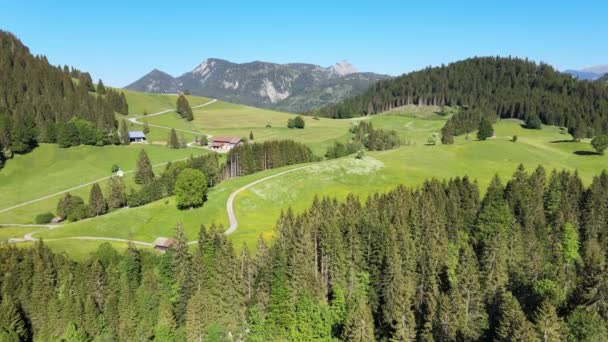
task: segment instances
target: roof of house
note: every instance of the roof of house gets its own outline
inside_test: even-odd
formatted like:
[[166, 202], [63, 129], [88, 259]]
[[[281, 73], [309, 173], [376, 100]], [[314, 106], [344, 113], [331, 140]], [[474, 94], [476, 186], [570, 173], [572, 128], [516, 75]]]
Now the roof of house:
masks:
[[159, 237], [154, 240], [153, 245], [156, 247], [170, 247], [171, 245], [175, 243], [175, 242], [173, 239], [161, 237]]
[[213, 137], [212, 142], [215, 143], [223, 143], [238, 144], [241, 140], [241, 138], [235, 137]]
[[130, 131], [128, 132], [129, 138], [135, 138], [133, 139], [141, 138], [145, 138], [145, 134], [141, 131]]

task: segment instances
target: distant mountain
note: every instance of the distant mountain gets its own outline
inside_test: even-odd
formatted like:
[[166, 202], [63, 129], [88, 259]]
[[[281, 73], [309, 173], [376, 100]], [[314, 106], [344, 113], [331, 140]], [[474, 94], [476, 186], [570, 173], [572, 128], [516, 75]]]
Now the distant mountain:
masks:
[[608, 73], [605, 74], [597, 80], [604, 82], [607, 82], [608, 84]]
[[316, 65], [299, 63], [287, 64], [278, 64], [258, 61], [240, 64], [230, 62], [225, 60], [212, 58], [204, 61], [191, 71], [176, 78], [156, 69], [124, 88], [133, 90], [156, 93], [175, 93], [187, 90], [192, 94], [216, 98], [231, 102], [292, 112], [303, 112], [334, 103], [362, 93], [372, 84], [378, 81], [390, 78], [389, 76], [370, 73], [362, 73], [345, 60], [327, 68]]
[[608, 72], [608, 65], [600, 65], [596, 66], [590, 67], [579, 70], [574, 70], [570, 69], [563, 72], [572, 75], [576, 78], [580, 80], [596, 80], [598, 79]]

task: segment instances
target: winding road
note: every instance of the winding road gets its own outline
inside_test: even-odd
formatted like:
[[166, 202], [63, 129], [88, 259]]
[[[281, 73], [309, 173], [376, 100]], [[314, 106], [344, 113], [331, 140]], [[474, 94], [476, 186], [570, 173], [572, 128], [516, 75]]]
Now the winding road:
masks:
[[[230, 194], [226, 204], [226, 209], [230, 223], [229, 228], [224, 232], [227, 236], [237, 231], [238, 223], [234, 209], [234, 201], [237, 195], [243, 191], [251, 187], [271, 179], [277, 177], [296, 171], [311, 167], [311, 165], [308, 165], [280, 172], [257, 180], [247, 184], [236, 190]], [[152, 243], [148, 242], [108, 237], [76, 236], [70, 237], [45, 239], [45, 241], [53, 241], [69, 239], [76, 240], [94, 240], [98, 241], [129, 242], [139, 245], [153, 247]], [[59, 225], [42, 225], [20, 224], [0, 224], [0, 226], [12, 226], [35, 227], [45, 227], [49, 229], [56, 229], [62, 227]], [[33, 236], [34, 233], [28, 233], [22, 238], [13, 238], [9, 239], [9, 242], [19, 242], [38, 241]], [[189, 246], [199, 242], [196, 240], [188, 242]]]
[[[251, 187], [268, 180], [292, 172], [310, 167], [309, 165], [288, 170], [259, 179], [248, 184], [234, 191], [230, 194], [226, 204], [226, 209], [229, 220], [229, 227], [225, 232], [226, 236], [236, 232], [238, 225], [238, 221], [234, 209], [234, 201], [237, 195], [243, 191]], [[25, 202], [6, 208], [0, 210], [1, 213], [44, 200], [71, 191], [85, 187], [111, 178], [113, 176], [108, 176], [76, 186], [62, 191]], [[131, 242], [138, 245], [154, 247], [153, 243], [119, 238], [107, 237], [79, 236], [74, 237], [54, 238], [44, 240], [47, 241], [52, 241], [69, 239], [74, 240], [93, 240], [98, 241]], [[24, 224], [6, 223], [8, 224], [0, 224], [0, 226], [38, 227], [50, 229], [56, 229], [62, 227], [61, 225], [46, 225]], [[139, 116], [127, 119], [133, 123], [143, 125], [138, 119], [160, 115], [176, 111], [173, 109], [169, 109], [144, 116]], [[37, 241], [38, 239], [33, 237], [34, 232], [25, 234], [23, 238], [11, 238], [8, 242], [26, 242]], [[193, 109], [207, 106], [217, 102], [216, 98], [204, 104], [193, 106]], [[173, 129], [172, 127], [156, 125], [150, 125], [148, 126], [166, 129]], [[195, 134], [202, 134], [198, 132], [176, 129], [178, 131]], [[153, 165], [154, 167], [165, 165], [170, 162], [166, 162]], [[188, 242], [189, 245], [198, 243], [198, 240]], [[123, 172], [127, 174], [135, 172], [135, 170]], [[187, 157], [176, 161], [188, 159]], [[197, 147], [190, 144], [189, 147]]]
[[[146, 116], [140, 115], [132, 118], [128, 118], [129, 121], [135, 124], [144, 125], [144, 123], [138, 121], [138, 119], [156, 116], [172, 112], [175, 112], [175, 109], [168, 109], [156, 113], [145, 115]], [[175, 131], [193, 134], [198, 135], [203, 133], [199, 132], [191, 131], [179, 129], [167, 126], [148, 124], [148, 126], [153, 127], [164, 129], [168, 130], [175, 129]], [[192, 109], [201, 108], [212, 104], [218, 101], [217, 99], [213, 99], [206, 103], [199, 105], [191, 107]]]

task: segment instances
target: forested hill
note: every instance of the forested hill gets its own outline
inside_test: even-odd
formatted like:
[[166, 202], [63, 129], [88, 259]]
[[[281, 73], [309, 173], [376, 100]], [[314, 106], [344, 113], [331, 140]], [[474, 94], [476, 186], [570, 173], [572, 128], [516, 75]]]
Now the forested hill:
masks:
[[116, 128], [117, 124], [113, 112], [129, 113], [124, 95], [105, 88], [100, 81], [98, 96], [90, 93], [96, 91], [89, 74], [65, 67], [55, 67], [49, 64], [45, 56], [33, 56], [28, 49], [11, 33], [0, 31], [0, 152], [0, 167], [4, 158], [9, 158], [14, 153], [26, 153], [41, 142], [56, 143], [60, 131], [65, 131], [62, 126], [74, 118], [81, 119], [77, 122], [80, 127], [87, 127], [92, 134], [91, 140], [94, 145], [106, 143], [107, 134]]
[[322, 108], [313, 114], [337, 118], [375, 114], [408, 104], [433, 105], [464, 106], [505, 117], [512, 117], [524, 119], [530, 114], [537, 114], [545, 124], [550, 124], [571, 127], [582, 121], [595, 133], [608, 132], [608, 88], [598, 82], [577, 81], [569, 75], [563, 74], [546, 64], [538, 64], [524, 59], [491, 57], [477, 57], [438, 67], [429, 68], [419, 71], [410, 73], [397, 78], [378, 82], [363, 94], [344, 101], [338, 104]]

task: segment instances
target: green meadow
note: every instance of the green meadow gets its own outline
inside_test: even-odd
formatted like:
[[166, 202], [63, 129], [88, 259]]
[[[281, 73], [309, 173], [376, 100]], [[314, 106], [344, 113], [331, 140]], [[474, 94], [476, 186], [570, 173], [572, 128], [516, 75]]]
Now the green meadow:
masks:
[[[570, 137], [563, 134], [555, 127], [545, 127], [541, 130], [524, 130], [517, 122], [505, 120], [495, 124], [497, 138], [484, 141], [476, 141], [472, 133], [468, 139], [463, 136], [457, 137], [455, 145], [425, 145], [426, 137], [441, 128], [443, 119], [430, 115], [422, 119], [406, 113], [392, 113], [371, 118], [377, 126], [398, 128], [403, 136], [410, 137], [411, 145], [388, 151], [370, 152], [361, 160], [350, 157], [310, 164], [305, 168], [260, 183], [240, 193], [236, 198], [234, 205], [239, 224], [238, 229], [231, 237], [237, 246], [247, 243], [252, 248], [260, 234], [268, 238], [272, 236], [275, 224], [282, 210], [291, 207], [297, 212], [305, 210], [316, 196], [329, 196], [341, 199], [353, 192], [363, 198], [371, 193], [386, 191], [400, 184], [417, 186], [430, 177], [442, 179], [466, 175], [478, 181], [482, 192], [496, 173], [505, 181], [511, 176], [518, 164], [523, 163], [530, 172], [540, 164], [549, 171], [553, 169], [577, 170], [586, 184], [607, 165], [608, 157], [590, 154], [591, 147], [588, 142], [563, 142]], [[201, 208], [182, 211], [176, 209], [173, 199], [159, 201], [143, 207], [118, 211], [105, 216], [67, 225], [60, 229], [45, 231], [35, 235], [46, 238], [57, 238], [73, 236], [106, 236], [127, 238], [131, 233], [134, 239], [150, 242], [157, 236], [171, 236], [177, 223], [182, 223], [190, 240], [194, 240], [201, 224], [209, 225], [213, 223], [227, 226], [226, 201], [231, 192], [257, 179], [298, 166], [286, 167], [223, 182], [209, 192], [209, 201]], [[518, 135], [518, 142], [511, 142], [512, 135]]]
[[[123, 171], [127, 172], [135, 169], [137, 157], [142, 148], [146, 151], [153, 165], [186, 158], [192, 155], [207, 153], [200, 149], [186, 149], [172, 150], [165, 147], [148, 144], [134, 144], [127, 146], [81, 146], [64, 149], [60, 148], [56, 145], [42, 144], [30, 153], [23, 155], [16, 155], [0, 172], [0, 210], [19, 204], [44, 197], [106, 177], [111, 176], [111, 168], [115, 164], [121, 167]], [[4, 212], [0, 212], [0, 223], [32, 223], [35, 215], [43, 212], [54, 211], [59, 197], [58, 195], [35, 203]], [[70, 192], [87, 199], [90, 185]], [[133, 185], [131, 174], [125, 174], [126, 185]], [[160, 166], [155, 169], [161, 171], [165, 166]], [[104, 191], [106, 184], [101, 184]]]
[[[328, 196], [342, 199], [350, 192], [363, 198], [371, 193], [386, 191], [400, 184], [417, 186], [431, 177], [442, 179], [466, 175], [478, 181], [482, 192], [496, 173], [506, 181], [521, 162], [530, 171], [542, 164], [547, 170], [558, 169], [577, 170], [586, 184], [607, 165], [608, 157], [594, 154], [588, 141], [570, 142], [570, 137], [557, 127], [544, 126], [542, 130], [526, 130], [517, 121], [503, 120], [494, 125], [496, 137], [485, 141], [477, 141], [474, 134], [456, 137], [455, 145], [427, 145], [428, 136], [439, 132], [449, 116], [440, 115], [438, 107], [402, 107], [380, 115], [346, 120], [305, 117], [306, 129], [290, 129], [285, 126], [293, 114], [243, 106], [218, 101], [205, 107], [194, 109], [194, 121], [188, 122], [174, 112], [141, 118], [150, 124], [175, 128], [189, 141], [202, 134], [248, 137], [251, 131], [256, 141], [291, 139], [307, 144], [317, 156], [323, 156], [327, 147], [335, 141], [347, 142], [350, 138], [349, 128], [361, 120], [370, 120], [376, 128], [395, 129], [406, 144], [398, 149], [378, 152], [367, 152], [363, 159], [356, 159], [352, 156], [309, 164], [304, 168], [260, 183], [240, 193], [235, 199], [234, 206], [239, 225], [231, 238], [238, 247], [245, 243], [252, 248], [259, 235], [270, 238], [281, 211], [291, 207], [297, 212], [305, 210], [316, 196]], [[201, 149], [170, 150], [164, 146], [169, 130], [150, 126], [147, 145], [59, 148], [53, 145], [42, 145], [30, 154], [15, 157], [0, 173], [0, 209], [45, 196], [110, 175], [111, 166], [118, 163], [125, 171], [133, 170], [139, 149], [145, 148], [154, 164], [185, 158], [193, 154], [208, 153]], [[225, 181], [210, 190], [207, 201], [203, 207], [190, 210], [178, 210], [172, 197], [140, 207], [119, 210], [106, 215], [73, 223], [65, 223], [56, 229], [21, 227], [0, 227], [0, 241], [35, 231], [34, 237], [44, 238], [54, 250], [67, 252], [76, 257], [83, 257], [104, 241], [74, 240], [68, 238], [81, 236], [127, 238], [131, 236], [137, 241], [152, 242], [157, 236], [172, 236], [178, 223], [183, 225], [190, 241], [196, 239], [200, 225], [220, 224], [227, 228], [226, 200], [233, 191], [256, 180], [303, 165], [296, 165]], [[131, 113], [147, 111], [151, 113], [175, 107], [175, 96], [147, 94], [126, 91]], [[54, 210], [59, 196], [52, 197], [0, 214], [0, 223], [31, 223], [36, 214]], [[205, 97], [188, 97], [192, 106], [209, 102]], [[90, 185], [70, 192], [87, 198]], [[131, 174], [126, 174], [125, 180], [129, 187], [134, 185]], [[113, 242], [119, 248], [124, 248], [125, 243]], [[511, 142], [513, 135], [519, 136], [517, 142]], [[142, 128], [130, 123], [129, 129]], [[164, 166], [155, 168], [159, 173]]]

